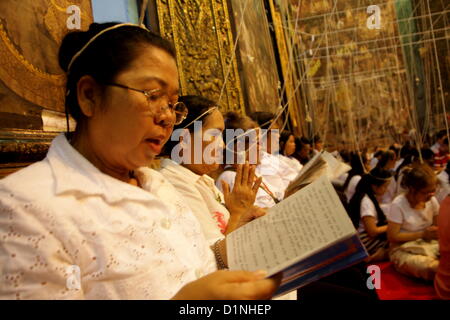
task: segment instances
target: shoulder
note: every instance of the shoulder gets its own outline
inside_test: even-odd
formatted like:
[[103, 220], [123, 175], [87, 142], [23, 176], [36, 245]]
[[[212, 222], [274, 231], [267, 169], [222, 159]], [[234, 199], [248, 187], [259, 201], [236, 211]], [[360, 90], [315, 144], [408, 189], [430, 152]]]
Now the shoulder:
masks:
[[18, 201], [27, 201], [27, 202], [46, 199], [50, 197], [54, 194], [54, 188], [55, 182], [53, 173], [47, 159], [44, 159], [14, 173], [1, 180], [0, 181], [0, 198], [14, 198]]

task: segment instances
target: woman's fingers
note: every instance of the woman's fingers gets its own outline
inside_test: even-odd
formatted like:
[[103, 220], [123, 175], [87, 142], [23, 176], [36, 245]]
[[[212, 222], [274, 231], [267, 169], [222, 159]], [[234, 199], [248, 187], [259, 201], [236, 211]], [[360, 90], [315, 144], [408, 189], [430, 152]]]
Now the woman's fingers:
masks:
[[254, 183], [252, 187], [252, 191], [256, 194], [262, 182], [262, 177], [258, 177]]
[[224, 199], [228, 199], [230, 193], [230, 189], [229, 185], [226, 181], [222, 180], [221, 179], [221, 183], [224, 196]]
[[255, 174], [256, 166], [252, 165], [250, 165], [249, 174], [248, 178], [246, 182], [247, 186], [251, 188], [254, 182], [255, 178]]
[[247, 182], [249, 178], [249, 173], [250, 167], [247, 161], [246, 162], [243, 166], [242, 177], [241, 184], [243, 185], [247, 185]]
[[238, 164], [236, 169], [236, 173], [234, 186], [240, 186], [242, 181], [242, 170], [243, 165], [239, 164]]

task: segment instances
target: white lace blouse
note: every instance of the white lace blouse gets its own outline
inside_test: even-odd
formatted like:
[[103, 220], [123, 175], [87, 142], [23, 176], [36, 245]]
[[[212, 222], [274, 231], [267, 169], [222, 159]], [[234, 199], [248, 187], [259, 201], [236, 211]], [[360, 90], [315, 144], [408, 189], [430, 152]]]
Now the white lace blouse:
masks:
[[60, 135], [53, 141], [46, 158], [0, 181], [0, 299], [169, 299], [185, 284], [216, 270], [214, 257], [201, 231], [199, 224], [181, 196], [158, 172], [147, 168], [141, 168], [135, 172], [142, 189], [120, 181], [102, 173], [82, 156], [69, 144], [64, 135]]

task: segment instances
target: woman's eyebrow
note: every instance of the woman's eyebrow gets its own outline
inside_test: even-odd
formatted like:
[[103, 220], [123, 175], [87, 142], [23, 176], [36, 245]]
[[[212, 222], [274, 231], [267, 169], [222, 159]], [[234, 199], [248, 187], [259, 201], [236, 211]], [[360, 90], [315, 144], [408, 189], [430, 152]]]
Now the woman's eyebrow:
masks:
[[144, 76], [140, 78], [139, 77], [138, 81], [144, 83], [154, 81], [152, 82], [157, 82], [160, 86], [164, 88], [168, 87], [168, 83], [164, 80], [161, 78], [153, 76]]

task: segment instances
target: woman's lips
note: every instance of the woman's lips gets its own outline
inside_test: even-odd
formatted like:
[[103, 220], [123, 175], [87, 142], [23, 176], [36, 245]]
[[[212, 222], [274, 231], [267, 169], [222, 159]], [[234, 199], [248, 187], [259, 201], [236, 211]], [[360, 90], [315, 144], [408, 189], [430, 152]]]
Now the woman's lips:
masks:
[[163, 142], [165, 140], [158, 138], [149, 138], [151, 139], [146, 139], [145, 141], [147, 145], [148, 146], [149, 146], [153, 153], [158, 154], [161, 152], [164, 145]]

